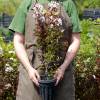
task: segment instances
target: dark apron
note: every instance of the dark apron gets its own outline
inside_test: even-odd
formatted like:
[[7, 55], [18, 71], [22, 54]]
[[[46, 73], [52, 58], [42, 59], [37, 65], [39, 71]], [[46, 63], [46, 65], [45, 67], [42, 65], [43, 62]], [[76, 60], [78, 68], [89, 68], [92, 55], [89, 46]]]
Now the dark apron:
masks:
[[[39, 71], [39, 70], [38, 66], [42, 63], [41, 62], [38, 55], [40, 55], [41, 52], [40, 51], [36, 49], [35, 45], [37, 40], [37, 38], [34, 34], [35, 22], [35, 20], [33, 16], [33, 11], [31, 10], [32, 6], [32, 4], [28, 12], [26, 17], [25, 30], [25, 46], [28, 57], [30, 62], [33, 67]], [[26, 70], [24, 66], [21, 65], [23, 64], [20, 64], [19, 69], [19, 80], [17, 92], [16, 96], [16, 100], [41, 100], [40, 96], [37, 90], [37, 88], [34, 84], [30, 79]], [[70, 65], [66, 71], [65, 72], [63, 80], [59, 82], [58, 86], [56, 87], [54, 100], [75, 100], [75, 92], [74, 83], [73, 68], [71, 64]], [[63, 15], [68, 18], [70, 18], [66, 15], [68, 14]], [[69, 38], [68, 35], [71, 37], [68, 33], [67, 35], [67, 38]], [[68, 32], [68, 28], [67, 30], [66, 34]], [[68, 24], [67, 21], [66, 23]], [[71, 32], [70, 30], [69, 32]]]

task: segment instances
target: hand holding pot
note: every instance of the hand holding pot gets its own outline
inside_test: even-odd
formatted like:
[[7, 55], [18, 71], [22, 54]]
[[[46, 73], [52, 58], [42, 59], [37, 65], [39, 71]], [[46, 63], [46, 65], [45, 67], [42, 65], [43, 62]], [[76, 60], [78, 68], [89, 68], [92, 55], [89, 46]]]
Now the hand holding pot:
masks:
[[54, 85], [58, 85], [59, 81], [63, 79], [64, 73], [65, 72], [60, 66], [56, 71], [54, 77], [56, 80], [56, 84]]
[[32, 68], [28, 70], [28, 73], [30, 78], [35, 84], [35, 85], [39, 86], [39, 82], [37, 82], [41, 79], [40, 78], [38, 71], [32, 67], [30, 67]]

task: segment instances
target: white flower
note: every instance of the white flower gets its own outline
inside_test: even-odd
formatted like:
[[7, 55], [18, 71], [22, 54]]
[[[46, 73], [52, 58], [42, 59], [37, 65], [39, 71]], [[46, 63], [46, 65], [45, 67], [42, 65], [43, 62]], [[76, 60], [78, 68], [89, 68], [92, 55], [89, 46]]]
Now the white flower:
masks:
[[15, 54], [15, 52], [16, 51], [12, 50], [8, 52], [8, 53], [12, 54], [11, 53]]
[[10, 58], [10, 60], [14, 60], [14, 58]]
[[57, 19], [54, 19], [53, 22], [56, 23], [57, 23]]
[[51, 21], [53, 18], [53, 16], [50, 16]]
[[9, 67], [10, 65], [9, 64], [5, 64], [5, 67]]
[[62, 21], [61, 18], [58, 18], [57, 20], [59, 25], [62, 25]]
[[96, 76], [94, 75], [92, 75], [95, 80], [96, 78]]
[[13, 68], [9, 66], [5, 68], [5, 72], [9, 72], [13, 71]]
[[55, 26], [52, 24], [50, 24], [50, 28], [53, 28]]
[[5, 85], [5, 89], [9, 89], [11, 86], [11, 84], [9, 83]]
[[38, 3], [37, 5], [36, 3], [36, 7], [41, 11], [43, 10], [43, 5], [42, 5]]
[[64, 29], [61, 29], [62, 34], [64, 31]]
[[1, 46], [0, 47], [0, 55], [3, 54], [3, 50]]
[[44, 6], [38, 3], [37, 2], [34, 6], [33, 4], [33, 8], [34, 12], [36, 15], [37, 16], [40, 14], [42, 14], [44, 9], [43, 7]]
[[45, 17], [43, 16], [40, 17], [41, 22], [45, 22]]
[[60, 4], [55, 1], [50, 1], [52, 2], [48, 3], [48, 6], [51, 11], [53, 8], [58, 8], [59, 5]]

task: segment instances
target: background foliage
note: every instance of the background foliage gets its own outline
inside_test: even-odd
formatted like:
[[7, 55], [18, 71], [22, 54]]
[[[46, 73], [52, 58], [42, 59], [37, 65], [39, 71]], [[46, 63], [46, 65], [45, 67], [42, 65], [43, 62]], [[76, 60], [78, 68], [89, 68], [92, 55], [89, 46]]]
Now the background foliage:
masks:
[[83, 31], [81, 34], [81, 42], [80, 49], [77, 56], [76, 55], [75, 62], [75, 71], [76, 85], [75, 83], [76, 89], [76, 100], [100, 100], [100, 95], [99, 97], [100, 93], [100, 28], [99, 30], [100, 24], [99, 19], [98, 19], [94, 21], [93, 22], [90, 18], [89, 20], [82, 20], [81, 23]]
[[100, 0], [73, 0], [75, 3], [76, 4], [79, 15], [82, 16], [84, 9], [89, 9], [91, 8], [94, 9], [92, 8], [96, 9], [100, 8]]
[[16, 90], [17, 82], [17, 78], [18, 74], [17, 69], [18, 62], [16, 58], [14, 49], [13, 44], [12, 42], [7, 43], [3, 41], [5, 40], [4, 39], [0, 34], [0, 96], [1, 100], [14, 100]]
[[[14, 15], [16, 11], [16, 10], [21, 2], [23, 0], [15, 0], [17, 1], [13, 0], [0, 0], [0, 13], [4, 13], [4, 12], [10, 15]], [[82, 13], [84, 9], [91, 8], [97, 8], [95, 9], [100, 8], [100, 0], [73, 0], [75, 3], [77, 7], [79, 13], [82, 17]]]
[[21, 1], [22, 0], [0, 0], [0, 11], [1, 15], [3, 13], [5, 13], [9, 15], [14, 15], [16, 11], [16, 10], [18, 7]]

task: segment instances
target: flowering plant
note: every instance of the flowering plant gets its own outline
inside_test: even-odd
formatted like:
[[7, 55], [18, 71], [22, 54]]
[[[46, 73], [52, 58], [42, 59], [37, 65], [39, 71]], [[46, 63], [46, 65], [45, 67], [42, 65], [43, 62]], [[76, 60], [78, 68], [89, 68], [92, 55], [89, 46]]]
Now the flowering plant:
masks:
[[42, 62], [43, 62], [40, 67], [45, 69], [45, 72], [49, 75], [51, 75], [55, 69], [61, 65], [61, 63], [64, 59], [64, 57], [62, 57], [59, 51], [64, 50], [66, 51], [66, 49], [68, 45], [65, 43], [61, 43], [62, 39], [64, 33], [63, 22], [61, 15], [61, 7], [60, 3], [54, 2], [56, 1], [51, 1], [50, 3], [42, 5], [38, 3], [34, 4], [32, 10], [33, 8], [33, 17], [34, 17], [36, 21], [35, 34], [38, 38], [37, 39], [37, 47], [42, 53], [43, 54], [39, 55]]

